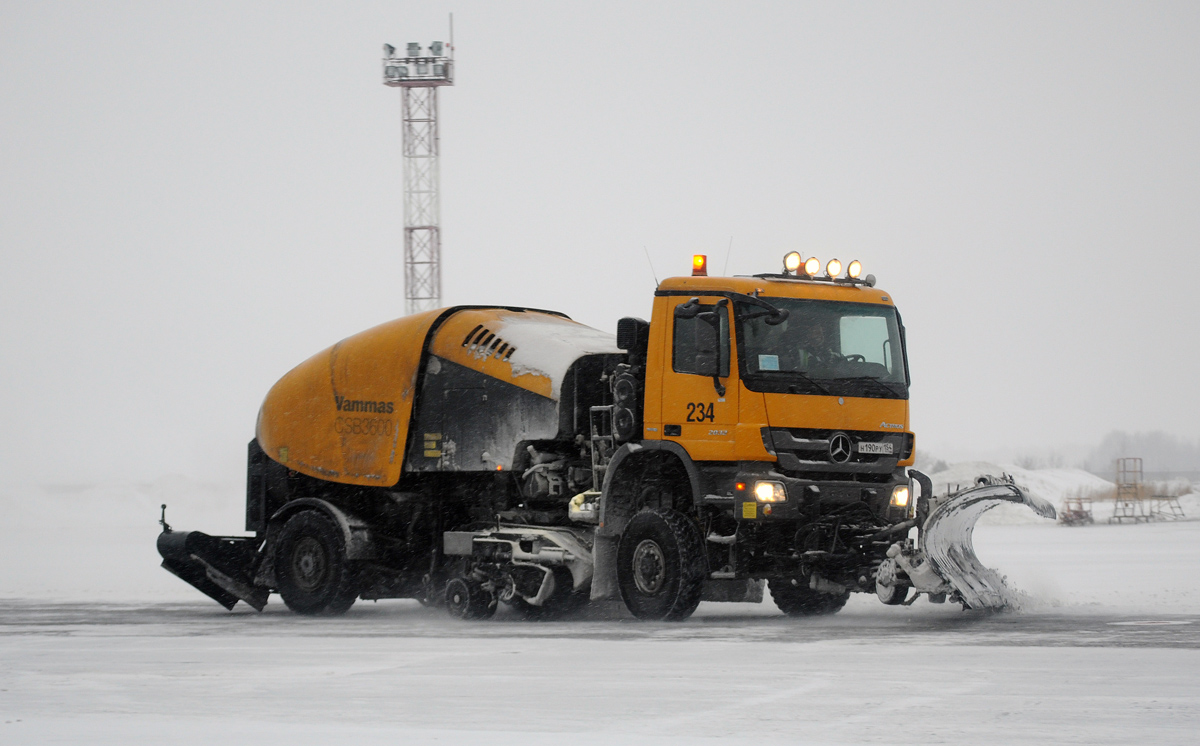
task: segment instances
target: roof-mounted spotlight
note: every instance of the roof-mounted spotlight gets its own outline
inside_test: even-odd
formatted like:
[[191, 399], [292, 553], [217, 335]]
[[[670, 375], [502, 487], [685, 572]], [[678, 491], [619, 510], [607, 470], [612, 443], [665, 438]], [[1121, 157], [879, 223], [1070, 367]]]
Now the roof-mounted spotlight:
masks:
[[430, 44], [430, 50], [433, 56], [438, 57], [443, 55], [444, 46], [443, 42], [439, 41], [435, 41]]
[[384, 44], [383, 49], [386, 57], [389, 58], [395, 57], [394, 56], [396, 49], [393, 45], [388, 44]]
[[856, 279], [860, 277], [862, 268], [861, 262], [857, 260], [852, 260], [847, 268], [847, 276], [852, 279]]
[[414, 42], [410, 42], [406, 44], [407, 50], [407, 57], [416, 57], [420, 56], [420, 52], [421, 48], [420, 43]]
[[811, 257], [804, 263], [804, 268], [805, 274], [811, 277], [816, 276], [820, 269], [820, 260], [815, 257]]
[[802, 258], [800, 253], [794, 251], [786, 254], [783, 261], [784, 265], [785, 273], [795, 273], [800, 267], [802, 263]]
[[829, 278], [836, 278], [841, 272], [842, 267], [841, 263], [838, 259], [834, 258], [826, 264], [826, 273]]
[[876, 277], [872, 274], [867, 274], [863, 281], [867, 287], [874, 287], [876, 283]]

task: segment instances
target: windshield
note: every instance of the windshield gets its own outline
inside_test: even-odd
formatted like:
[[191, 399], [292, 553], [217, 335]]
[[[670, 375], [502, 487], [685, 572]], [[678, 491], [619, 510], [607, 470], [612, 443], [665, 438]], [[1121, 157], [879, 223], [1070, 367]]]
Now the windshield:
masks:
[[756, 305], [736, 303], [738, 352], [742, 377], [752, 391], [888, 398], [907, 398], [908, 379], [899, 318], [894, 308], [886, 305], [780, 298], [763, 298], [773, 306], [789, 311], [786, 320], [775, 325], [768, 324], [772, 317]]

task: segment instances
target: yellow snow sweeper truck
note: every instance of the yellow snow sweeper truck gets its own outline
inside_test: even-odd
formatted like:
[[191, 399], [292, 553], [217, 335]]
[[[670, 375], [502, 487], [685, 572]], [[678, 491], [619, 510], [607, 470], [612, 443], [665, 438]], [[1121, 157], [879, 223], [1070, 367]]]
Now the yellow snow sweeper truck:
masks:
[[981, 477], [969, 490], [938, 497], [913, 464], [915, 439], [909, 427], [909, 374], [903, 322], [892, 297], [855, 260], [844, 267], [791, 252], [780, 272], [738, 277], [709, 277], [704, 256], [695, 256], [691, 275], [666, 279], [656, 288], [650, 320], [620, 318], [615, 336], [578, 323], [561, 313], [517, 307], [457, 306], [404, 317], [344, 339], [292, 369], [268, 392], [248, 452], [245, 536], [217, 536], [171, 529], [163, 516], [158, 545], [164, 567], [228, 608], [241, 601], [261, 610], [274, 592], [298, 614], [338, 614], [360, 599], [415, 598], [466, 619], [488, 618], [502, 602], [531, 618], [555, 618], [595, 600], [619, 598], [636, 618], [685, 620], [701, 601], [761, 602], [766, 588], [783, 613], [799, 616], [837, 613], [852, 592], [875, 593], [884, 604], [909, 603], [920, 595], [977, 609], [1011, 606], [1014, 593], [974, 556], [970, 534], [980, 513], [1004, 501], [1023, 503], [1050, 517], [1054, 509], [1004, 478]]

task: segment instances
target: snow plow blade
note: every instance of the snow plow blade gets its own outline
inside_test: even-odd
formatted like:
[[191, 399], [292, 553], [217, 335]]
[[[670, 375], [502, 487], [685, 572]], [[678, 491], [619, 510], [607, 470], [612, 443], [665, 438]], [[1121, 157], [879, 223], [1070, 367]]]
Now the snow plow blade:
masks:
[[230, 610], [241, 600], [261, 612], [265, 606], [270, 592], [266, 589], [253, 586], [253, 576], [258, 563], [258, 540], [253, 537], [215, 537], [196, 531], [173, 531], [168, 528], [159, 535], [157, 542], [158, 551], [163, 558], [162, 567]]
[[906, 575], [912, 586], [936, 599], [947, 597], [962, 604], [967, 609], [1013, 609], [1020, 606], [1021, 594], [1007, 585], [1003, 576], [982, 564], [975, 553], [972, 540], [975, 524], [985, 512], [1005, 502], [1025, 505], [1044, 518], [1054, 519], [1057, 513], [1051, 504], [1026, 492], [1007, 477], [980, 476], [973, 487], [941, 498], [932, 497], [927, 476], [913, 474], [922, 486], [922, 495], [918, 504], [919, 530], [918, 546], [914, 548], [911, 543], [893, 545], [887, 556], [896, 563], [890, 568], [898, 578]]

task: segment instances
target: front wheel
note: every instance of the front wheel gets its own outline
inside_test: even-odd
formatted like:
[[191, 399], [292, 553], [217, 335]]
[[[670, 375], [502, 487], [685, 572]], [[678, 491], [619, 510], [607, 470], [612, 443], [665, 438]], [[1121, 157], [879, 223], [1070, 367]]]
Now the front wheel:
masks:
[[294, 612], [310, 615], [325, 614], [342, 614], [352, 606], [358, 595], [357, 573], [353, 564], [346, 556], [344, 539], [338, 526], [319, 512], [308, 510], [292, 516], [284, 525], [275, 546], [274, 563], [278, 590], [286, 605]]
[[773, 599], [777, 607], [784, 613], [790, 616], [809, 616], [828, 615], [836, 613], [848, 602], [849, 592], [841, 594], [828, 594], [813, 590], [801, 581], [793, 585], [793, 579], [771, 579], [768, 584]]
[[900, 605], [905, 603], [910, 586], [906, 578], [901, 577], [901, 572], [895, 560], [889, 557], [880, 564], [876, 572], [875, 587], [877, 596], [885, 605]]
[[617, 576], [620, 592], [627, 608], [639, 619], [676, 621], [688, 618], [699, 604], [707, 567], [704, 545], [698, 529], [693, 521], [677, 511], [666, 508], [645, 508], [629, 522], [622, 535], [617, 548]]

